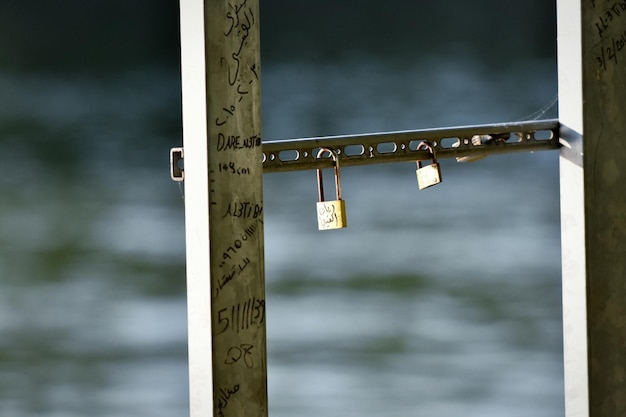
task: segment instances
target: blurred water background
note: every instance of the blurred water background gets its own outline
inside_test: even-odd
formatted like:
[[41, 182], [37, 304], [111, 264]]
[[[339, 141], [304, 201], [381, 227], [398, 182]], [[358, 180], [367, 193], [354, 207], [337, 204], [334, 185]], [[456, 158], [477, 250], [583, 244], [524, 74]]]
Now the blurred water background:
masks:
[[[168, 150], [182, 143], [177, 1], [169, 0], [103, 1], [35, 0], [2, 2], [0, 12], [0, 190], [0, 415], [8, 417], [139, 416], [188, 416], [183, 198], [181, 189], [168, 178]], [[334, 232], [317, 232], [314, 210], [317, 195], [313, 172], [269, 174], [264, 177], [269, 401], [271, 416], [563, 416], [558, 179], [558, 159], [555, 151], [491, 157], [470, 165], [442, 159], [443, 184], [418, 193], [413, 163], [344, 168], [341, 175], [350, 228]], [[555, 5], [541, 0], [485, 1], [301, 1], [261, 1], [263, 122], [263, 140], [553, 118], [556, 111]]]

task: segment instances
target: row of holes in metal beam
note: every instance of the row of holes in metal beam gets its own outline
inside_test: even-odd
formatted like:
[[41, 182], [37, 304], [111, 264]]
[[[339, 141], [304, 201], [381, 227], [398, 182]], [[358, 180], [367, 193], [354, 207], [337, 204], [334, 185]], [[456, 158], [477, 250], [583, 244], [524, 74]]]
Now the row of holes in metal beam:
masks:
[[[347, 145], [342, 149], [335, 149], [339, 154], [343, 154], [347, 157], [365, 156], [365, 151], [382, 155], [387, 154], [392, 154], [400, 150], [404, 151], [408, 146], [403, 143], [399, 144], [394, 141], [377, 143], [375, 147], [362, 144]], [[527, 141], [535, 140], [540, 141], [547, 141], [553, 139], [554, 136], [552, 130], [540, 130], [542, 131], [496, 135], [486, 135], [488, 136], [495, 137], [503, 143], [517, 143], [522, 142], [524, 138]], [[485, 146], [475, 143], [471, 138], [448, 137], [437, 140], [429, 141], [434, 148], [451, 149], [459, 147], [462, 141], [464, 146]], [[277, 158], [282, 162], [296, 161], [300, 159], [300, 151], [293, 149], [280, 151]], [[415, 152], [418, 146], [423, 140], [411, 140], [408, 145], [409, 151]], [[277, 157], [275, 153], [269, 153], [269, 161], [275, 161]], [[302, 157], [306, 158], [310, 156], [309, 151], [302, 151]], [[264, 151], [263, 156], [263, 163], [268, 157]]]

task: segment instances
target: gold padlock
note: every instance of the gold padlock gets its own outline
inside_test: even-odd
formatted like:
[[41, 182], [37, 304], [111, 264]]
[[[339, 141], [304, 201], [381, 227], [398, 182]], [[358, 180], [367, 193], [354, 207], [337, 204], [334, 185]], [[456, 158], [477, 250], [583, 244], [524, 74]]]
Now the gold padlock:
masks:
[[432, 163], [422, 168], [421, 161], [416, 161], [417, 165], [417, 169], [416, 171], [418, 186], [420, 190], [436, 185], [442, 182], [440, 166], [436, 160], [432, 146], [427, 141], [423, 141], [417, 146], [416, 150], [420, 150], [424, 148], [428, 149], [432, 156]]
[[324, 196], [323, 181], [321, 169], [317, 169], [318, 190], [319, 200], [317, 203], [318, 230], [327, 230], [345, 228], [347, 227], [345, 201], [341, 199], [341, 190], [339, 172], [339, 161], [337, 155], [333, 150], [326, 148], [320, 148], [316, 158], [318, 158], [325, 152], [329, 152], [333, 158], [334, 164], [336, 195], [336, 200], [330, 201], [325, 201]]

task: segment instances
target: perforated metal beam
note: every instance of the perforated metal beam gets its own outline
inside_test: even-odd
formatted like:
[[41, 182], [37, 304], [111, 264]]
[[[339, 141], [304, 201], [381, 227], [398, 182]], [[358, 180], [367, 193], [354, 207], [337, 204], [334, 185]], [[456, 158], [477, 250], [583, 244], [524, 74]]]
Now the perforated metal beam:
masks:
[[332, 148], [338, 152], [342, 167], [380, 163], [425, 160], [432, 158], [428, 151], [416, 150], [419, 142], [428, 141], [434, 147], [436, 159], [456, 157], [460, 160], [470, 160], [501, 153], [553, 150], [559, 148], [559, 120], [542, 120], [537, 121], [495, 124], [424, 130], [400, 131], [394, 132], [308, 138], [263, 143], [263, 173], [313, 169], [333, 167], [331, 158], [316, 159], [317, 150], [321, 147]]

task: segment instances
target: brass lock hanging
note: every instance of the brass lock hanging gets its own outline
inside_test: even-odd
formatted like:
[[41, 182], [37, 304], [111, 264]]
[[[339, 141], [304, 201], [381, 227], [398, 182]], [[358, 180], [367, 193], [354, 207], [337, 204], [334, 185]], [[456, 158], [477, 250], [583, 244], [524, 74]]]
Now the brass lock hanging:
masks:
[[432, 146], [427, 141], [423, 141], [417, 146], [416, 150], [420, 150], [424, 148], [428, 149], [432, 156], [432, 163], [423, 167], [420, 160], [416, 161], [417, 165], [417, 169], [416, 171], [418, 186], [420, 190], [436, 185], [442, 182], [440, 166], [436, 160]]
[[318, 230], [327, 230], [345, 228], [347, 227], [345, 201], [341, 199], [341, 192], [339, 168], [339, 161], [337, 155], [333, 150], [326, 148], [321, 148], [317, 155], [317, 159], [325, 152], [329, 152], [333, 158], [334, 164], [335, 183], [336, 191], [336, 200], [329, 201], [325, 201], [324, 196], [324, 189], [321, 169], [317, 169], [318, 190], [319, 200], [316, 207], [317, 208]]

